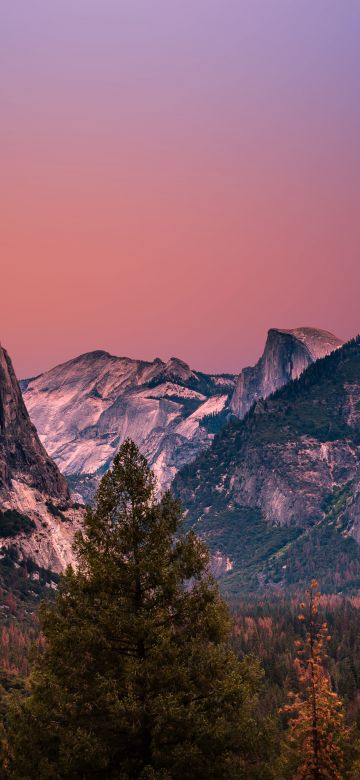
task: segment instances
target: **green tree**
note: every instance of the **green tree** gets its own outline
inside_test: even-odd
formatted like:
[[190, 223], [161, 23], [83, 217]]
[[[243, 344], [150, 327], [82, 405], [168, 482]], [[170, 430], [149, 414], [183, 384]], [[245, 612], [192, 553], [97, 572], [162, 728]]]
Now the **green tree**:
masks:
[[84, 530], [77, 538], [78, 569], [69, 568], [61, 582], [55, 605], [44, 606], [41, 615], [45, 644], [32, 677], [30, 696], [17, 709], [12, 725], [13, 777], [45, 779], [72, 778], [140, 779], [170, 778], [176, 780], [267, 777], [265, 770], [259, 768], [261, 750], [267, 749], [254, 712], [261, 673], [256, 661], [239, 661], [228, 645], [230, 622], [227, 610], [208, 571], [208, 551], [194, 534], [181, 532], [181, 506], [168, 492], [157, 501], [154, 477], [134, 443], [128, 439], [121, 447], [109, 472], [102, 478], [93, 508], [86, 511]]

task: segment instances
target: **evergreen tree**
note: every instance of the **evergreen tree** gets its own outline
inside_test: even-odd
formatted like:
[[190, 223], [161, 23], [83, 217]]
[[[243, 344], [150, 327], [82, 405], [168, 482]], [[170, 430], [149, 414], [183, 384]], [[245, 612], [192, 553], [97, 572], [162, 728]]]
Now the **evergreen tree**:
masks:
[[12, 725], [13, 777], [47, 779], [101, 778], [123, 780], [134, 778], [183, 780], [266, 777], [265, 770], [258, 770], [259, 752], [267, 748], [253, 712], [261, 673], [255, 661], [239, 661], [228, 645], [230, 623], [228, 612], [209, 573], [207, 550], [194, 534], [181, 532], [181, 507], [169, 492], [156, 501], [154, 477], [134, 443], [128, 440], [121, 447], [109, 472], [102, 478], [93, 509], [87, 510], [83, 532], [77, 536], [78, 569], [69, 568], [61, 582], [55, 605], [44, 606], [41, 616], [45, 645], [31, 679], [31, 694], [17, 709]]
[[326, 622], [320, 622], [318, 617], [319, 593], [317, 589], [317, 582], [313, 579], [307, 604], [302, 603], [299, 619], [306, 624], [306, 641], [296, 640], [297, 654], [296, 664], [298, 672], [299, 691], [290, 695], [291, 702], [283, 709], [291, 716], [288, 734], [289, 764], [295, 763], [290, 776], [295, 780], [342, 780], [344, 776], [344, 759], [343, 750], [348, 734], [344, 721], [344, 716], [342, 702], [332, 688], [330, 679], [325, 667], [327, 657], [326, 646], [330, 638]]

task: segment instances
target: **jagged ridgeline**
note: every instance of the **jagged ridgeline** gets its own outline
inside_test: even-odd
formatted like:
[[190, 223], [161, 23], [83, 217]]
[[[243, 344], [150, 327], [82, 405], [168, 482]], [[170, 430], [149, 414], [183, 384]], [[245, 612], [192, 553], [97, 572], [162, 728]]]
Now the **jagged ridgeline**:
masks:
[[130, 437], [141, 449], [155, 473], [161, 488], [169, 486], [177, 470], [186, 463], [192, 461], [197, 453], [208, 446], [213, 432], [201, 424], [203, 419], [221, 412], [226, 415], [234, 388], [236, 377], [228, 374], [208, 375], [191, 369], [184, 361], [172, 357], [166, 364], [158, 358], [151, 362], [113, 356], [102, 350], [81, 355], [35, 378], [22, 381], [21, 385], [28, 411], [42, 442], [68, 480], [72, 491], [85, 501], [91, 502], [101, 477], [108, 469], [122, 442]]
[[198, 457], [194, 463], [183, 468], [175, 479], [174, 489], [181, 498], [187, 511], [187, 523], [205, 538], [213, 553], [227, 561], [222, 587], [229, 593], [298, 584], [316, 576], [324, 590], [349, 591], [360, 586], [360, 336], [328, 356], [315, 362], [297, 379], [276, 392], [266, 400], [257, 402], [242, 421], [233, 421], [215, 437], [210, 449]]
[[121, 443], [129, 437], [139, 446], [156, 475], [160, 489], [169, 487], [177, 471], [209, 446], [215, 433], [220, 430], [231, 416], [243, 417], [256, 399], [268, 396], [278, 388], [296, 377], [315, 360], [338, 348], [343, 343], [335, 335], [318, 328], [301, 327], [291, 330], [269, 329], [263, 354], [255, 366], [244, 368], [239, 376], [228, 374], [206, 374], [192, 369], [183, 360], [173, 357], [166, 363], [158, 358], [151, 362], [115, 356], [101, 350], [81, 355], [34, 378], [23, 380], [21, 384], [27, 409], [43, 444], [67, 478], [72, 492], [80, 499], [91, 502], [101, 477], [108, 469]]

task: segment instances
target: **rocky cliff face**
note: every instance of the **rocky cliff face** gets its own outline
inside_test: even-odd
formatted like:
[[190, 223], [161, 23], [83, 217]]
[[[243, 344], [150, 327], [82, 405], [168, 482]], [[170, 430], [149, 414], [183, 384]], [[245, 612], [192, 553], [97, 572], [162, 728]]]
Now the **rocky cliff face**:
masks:
[[35, 427], [30, 421], [16, 377], [9, 357], [6, 351], [0, 347], [0, 494], [4, 500], [7, 494], [13, 490], [13, 482], [21, 480], [28, 486], [64, 501], [70, 497], [66, 481], [47, 454], [38, 437]]
[[177, 476], [174, 486], [186, 506], [188, 521], [208, 542], [213, 552], [231, 560], [232, 568], [227, 580], [229, 586], [255, 588], [265, 583], [296, 583], [317, 576], [326, 587], [344, 588], [350, 581], [353, 585], [360, 576], [360, 551], [357, 543], [360, 535], [360, 338], [309, 367], [298, 380], [281, 389], [267, 401], [259, 401], [242, 422], [232, 423], [217, 436], [211, 448]]
[[56, 465], [47, 454], [38, 437], [35, 427], [31, 422], [9, 357], [6, 351], [0, 347], [0, 545], [3, 557], [7, 550], [14, 547], [21, 557], [31, 558], [39, 567], [59, 571], [69, 562], [73, 560], [72, 545], [74, 530], [80, 522], [81, 514], [72, 504], [67, 483]]
[[254, 402], [261, 398], [265, 398], [290, 381], [299, 377], [304, 370], [313, 362], [319, 358], [323, 357], [339, 347], [343, 343], [337, 337], [326, 331], [318, 329], [304, 327], [290, 330], [273, 329], [269, 330], [263, 355], [255, 366], [243, 369], [238, 378], [231, 402], [231, 410], [236, 416], [243, 418]]
[[204, 423], [209, 416], [222, 412], [227, 406], [234, 387], [235, 377], [227, 375], [211, 376], [192, 371], [186, 363], [174, 357], [166, 363], [158, 359], [150, 362], [114, 357], [105, 352], [98, 351], [83, 355], [55, 368], [36, 378], [22, 382], [24, 398], [29, 413], [43, 443], [62, 471], [67, 476], [72, 487], [85, 501], [90, 499], [102, 474], [107, 470], [119, 446], [126, 437], [132, 438], [141, 449], [155, 472], [161, 489], [169, 485], [180, 466], [192, 460], [199, 451], [209, 446], [213, 437]]

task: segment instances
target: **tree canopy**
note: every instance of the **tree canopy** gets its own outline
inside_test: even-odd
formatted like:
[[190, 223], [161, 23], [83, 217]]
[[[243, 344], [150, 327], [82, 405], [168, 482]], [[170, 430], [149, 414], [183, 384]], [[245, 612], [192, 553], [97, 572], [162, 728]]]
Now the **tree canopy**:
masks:
[[29, 696], [18, 705], [11, 729], [12, 777], [45, 779], [100, 778], [127, 780], [134, 778], [183, 780], [270, 777], [261, 760], [268, 747], [254, 712], [261, 675], [258, 663], [250, 659], [239, 660], [229, 646], [230, 619], [228, 611], [210, 574], [207, 550], [194, 534], [182, 531], [182, 508], [169, 492], [157, 499], [155, 479], [135, 444], [128, 439], [121, 447], [109, 472], [102, 478], [93, 508], [87, 509], [83, 531], [76, 536], [77, 571], [69, 567], [62, 578], [55, 604], [43, 606], [41, 620], [45, 641], [30, 682]]

